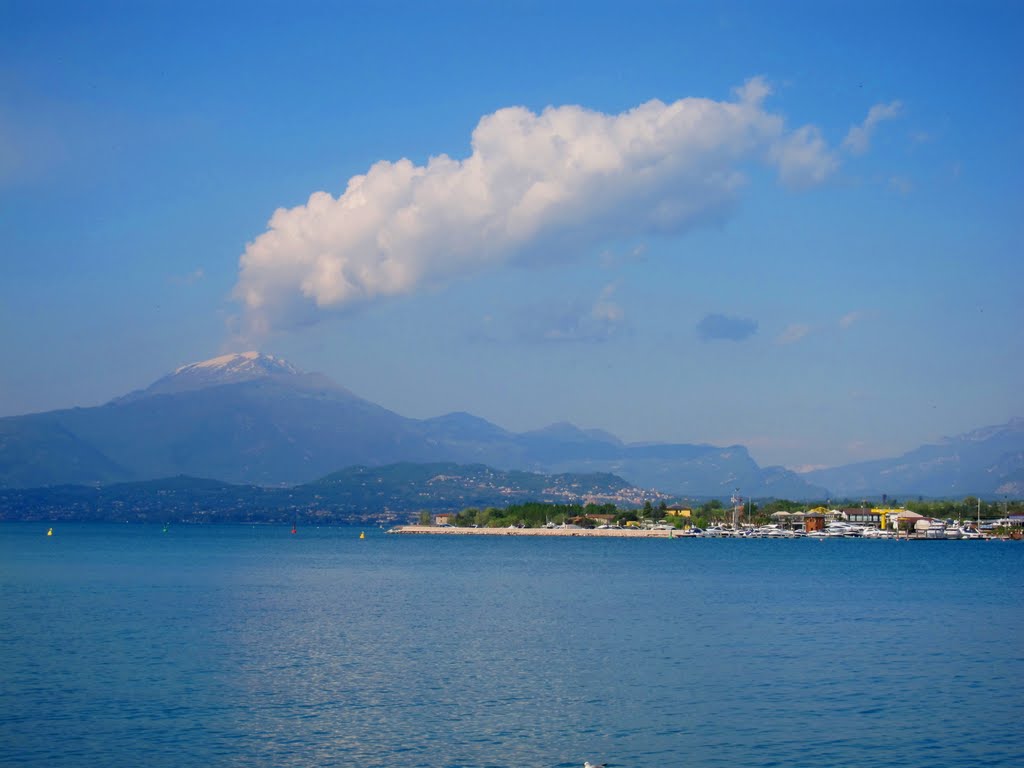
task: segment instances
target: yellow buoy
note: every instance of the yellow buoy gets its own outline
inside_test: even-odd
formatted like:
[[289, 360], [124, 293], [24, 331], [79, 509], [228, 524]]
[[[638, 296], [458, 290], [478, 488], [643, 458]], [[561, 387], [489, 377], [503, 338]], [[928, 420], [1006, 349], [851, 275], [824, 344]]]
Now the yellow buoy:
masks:
[[359, 538], [361, 539], [365, 539], [365, 533], [363, 532], [361, 532]]
[[48, 536], [52, 536], [53, 534], [53, 530], [51, 526], [48, 530], [46, 535]]

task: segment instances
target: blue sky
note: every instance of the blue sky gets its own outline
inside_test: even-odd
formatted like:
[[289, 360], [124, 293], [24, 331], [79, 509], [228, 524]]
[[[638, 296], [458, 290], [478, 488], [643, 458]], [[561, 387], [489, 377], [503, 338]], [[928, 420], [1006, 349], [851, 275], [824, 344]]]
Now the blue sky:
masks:
[[1024, 415], [1022, 122], [1024, 11], [1013, 2], [557, 3], [46, 3], [0, 2], [0, 416], [105, 402], [188, 362], [251, 348], [278, 354], [406, 416], [426, 417], [463, 409], [517, 431], [565, 420], [635, 441], [743, 443], [762, 465], [829, 465], [898, 454], [925, 442]]

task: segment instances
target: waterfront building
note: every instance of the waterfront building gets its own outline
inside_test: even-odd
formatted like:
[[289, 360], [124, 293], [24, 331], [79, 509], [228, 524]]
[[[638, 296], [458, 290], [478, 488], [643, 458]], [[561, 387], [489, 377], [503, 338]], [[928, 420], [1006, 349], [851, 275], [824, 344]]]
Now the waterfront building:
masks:
[[667, 507], [665, 511], [667, 517], [680, 517], [688, 519], [692, 517], [692, 509], [680, 504], [674, 504]]
[[875, 527], [883, 527], [881, 520], [885, 510], [865, 508], [850, 508], [842, 510], [843, 517], [847, 522]]

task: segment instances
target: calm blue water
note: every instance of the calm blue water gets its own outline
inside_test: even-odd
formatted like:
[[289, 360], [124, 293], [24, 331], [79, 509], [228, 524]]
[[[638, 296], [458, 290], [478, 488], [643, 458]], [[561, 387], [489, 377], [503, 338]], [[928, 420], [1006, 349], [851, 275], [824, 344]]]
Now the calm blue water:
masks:
[[584, 759], [620, 766], [909, 766], [1017, 766], [1024, 751], [1024, 613], [1020, 597], [1024, 544], [997, 542], [642, 540], [384, 536], [379, 530], [325, 529], [186, 527], [59, 525], [50, 539], [40, 524], [0, 524], [0, 764], [45, 766], [582, 766]]

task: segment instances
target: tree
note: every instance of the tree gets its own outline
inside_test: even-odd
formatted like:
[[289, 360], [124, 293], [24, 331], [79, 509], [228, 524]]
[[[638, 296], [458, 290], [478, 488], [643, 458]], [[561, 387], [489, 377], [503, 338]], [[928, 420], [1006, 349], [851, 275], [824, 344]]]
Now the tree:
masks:
[[419, 525], [431, 525], [431, 514], [429, 510], [421, 510], [419, 513]]
[[462, 510], [456, 517], [456, 524], [461, 527], [469, 527], [475, 524], [478, 524], [479, 510], [473, 506]]
[[698, 516], [706, 524], [699, 527], [705, 527], [708, 521], [722, 518], [721, 512], [724, 508], [720, 500], [713, 499], [701, 505], [698, 511]]

